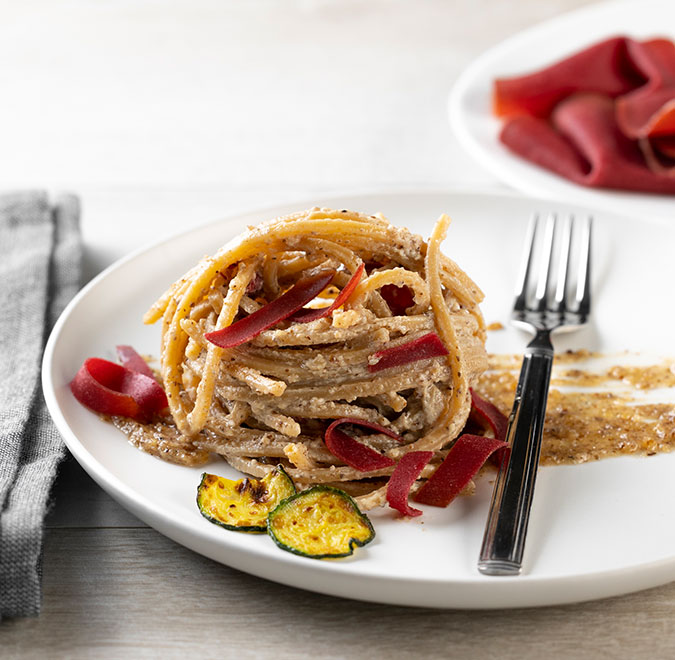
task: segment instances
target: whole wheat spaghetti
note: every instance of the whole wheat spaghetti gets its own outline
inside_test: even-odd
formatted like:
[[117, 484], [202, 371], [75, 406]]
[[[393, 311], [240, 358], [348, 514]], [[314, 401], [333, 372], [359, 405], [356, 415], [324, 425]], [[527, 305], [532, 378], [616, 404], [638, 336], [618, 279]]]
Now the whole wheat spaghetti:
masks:
[[[383, 455], [395, 459], [412, 450], [436, 451], [438, 462], [463, 428], [471, 408], [469, 388], [486, 367], [485, 326], [478, 306], [483, 294], [468, 276], [439, 250], [450, 220], [442, 215], [427, 242], [381, 217], [347, 211], [315, 208], [260, 224], [202, 261], [169, 288], [144, 316], [145, 323], [162, 322], [161, 376], [169, 402], [171, 421], [147, 425], [121, 418], [115, 422], [142, 448], [174, 462], [193, 464], [205, 461], [214, 451], [234, 467], [252, 476], [262, 476], [280, 462], [300, 488], [317, 483], [333, 484], [355, 495], [363, 509], [382, 504], [390, 467], [365, 472], [345, 464], [327, 449], [323, 436], [330, 423], [341, 418], [360, 419], [390, 430], [399, 440], [382, 433], [363, 434], [358, 440]], [[221, 348], [204, 336], [228, 327], [265, 307], [299, 283], [327, 272], [334, 274], [331, 282], [308, 306], [329, 306], [346, 286], [355, 287], [345, 301], [322, 318], [305, 322], [293, 321], [293, 315], [231, 348]], [[378, 352], [412, 342], [435, 332], [448, 353], [374, 371]], [[436, 467], [430, 462], [421, 476], [426, 476]]]

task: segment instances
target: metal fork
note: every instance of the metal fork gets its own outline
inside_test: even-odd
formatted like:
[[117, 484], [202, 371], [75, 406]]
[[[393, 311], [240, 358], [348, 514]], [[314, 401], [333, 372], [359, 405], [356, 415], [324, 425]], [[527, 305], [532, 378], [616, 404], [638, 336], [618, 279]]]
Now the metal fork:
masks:
[[[534, 332], [535, 336], [526, 348], [507, 432], [510, 452], [504, 452], [495, 485], [478, 564], [479, 572], [488, 575], [517, 575], [521, 572], [523, 554], [540, 453], [542, 434], [554, 351], [550, 339], [551, 332], [561, 329], [575, 329], [587, 323], [590, 312], [591, 217], [578, 222], [570, 216], [561, 221], [553, 213], [544, 220], [534, 214], [529, 226], [525, 252], [518, 283], [511, 321]], [[580, 231], [576, 246], [574, 239]]]

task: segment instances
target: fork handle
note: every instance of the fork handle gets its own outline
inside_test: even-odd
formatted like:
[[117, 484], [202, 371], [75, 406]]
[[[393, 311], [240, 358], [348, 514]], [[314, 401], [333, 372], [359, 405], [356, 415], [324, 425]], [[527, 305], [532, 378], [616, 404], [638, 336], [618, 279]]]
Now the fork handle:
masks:
[[526, 348], [512, 411], [510, 415], [507, 436], [511, 452], [504, 452], [496, 481], [478, 564], [479, 572], [488, 575], [516, 575], [520, 573], [525, 542], [539, 459], [549, 385], [554, 352], [547, 331], [540, 331], [532, 342]]

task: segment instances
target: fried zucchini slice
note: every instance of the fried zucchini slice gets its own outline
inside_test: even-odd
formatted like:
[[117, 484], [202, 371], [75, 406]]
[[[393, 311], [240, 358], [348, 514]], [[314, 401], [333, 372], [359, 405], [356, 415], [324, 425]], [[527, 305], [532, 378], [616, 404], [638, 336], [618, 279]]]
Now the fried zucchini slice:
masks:
[[277, 466], [262, 479], [246, 478], [236, 481], [208, 473], [203, 474], [197, 493], [197, 504], [202, 515], [211, 522], [230, 530], [249, 532], [266, 532], [268, 514], [283, 500], [296, 492], [293, 482], [281, 466]]
[[345, 557], [352, 554], [355, 547], [367, 544], [374, 538], [375, 534], [372, 524], [366, 515], [361, 512], [352, 498], [345, 492], [329, 486], [316, 486], [291, 496], [279, 503], [268, 515], [268, 533], [280, 548], [301, 556], [319, 559]]

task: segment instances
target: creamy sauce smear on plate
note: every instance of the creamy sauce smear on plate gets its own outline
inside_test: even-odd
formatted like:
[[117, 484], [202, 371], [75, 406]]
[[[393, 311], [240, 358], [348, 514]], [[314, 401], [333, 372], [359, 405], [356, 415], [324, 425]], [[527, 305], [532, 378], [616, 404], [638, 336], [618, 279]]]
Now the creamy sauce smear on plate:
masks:
[[[576, 350], [556, 355], [547, 408], [540, 462], [545, 465], [582, 463], [615, 456], [630, 455], [652, 455], [675, 450], [675, 360], [644, 363], [634, 353], [611, 356]], [[491, 355], [489, 370], [482, 376], [476, 389], [479, 394], [494, 403], [505, 415], [509, 414], [514, 398], [522, 356]]]

